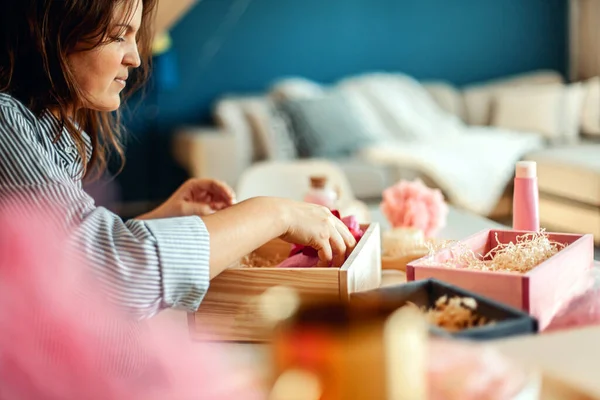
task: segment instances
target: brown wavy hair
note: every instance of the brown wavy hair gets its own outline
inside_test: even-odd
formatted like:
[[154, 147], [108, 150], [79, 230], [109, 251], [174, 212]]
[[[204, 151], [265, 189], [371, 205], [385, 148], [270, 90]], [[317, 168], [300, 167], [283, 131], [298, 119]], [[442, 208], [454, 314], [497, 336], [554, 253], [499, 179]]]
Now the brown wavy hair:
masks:
[[[91, 50], [112, 41], [109, 32], [115, 22], [113, 19], [115, 8], [123, 4], [127, 21], [132, 17], [137, 0], [2, 0], [2, 12], [0, 16], [0, 92], [7, 93], [20, 101], [39, 117], [46, 110], [52, 110], [59, 115], [61, 123], [76, 143], [77, 150], [83, 161], [83, 176], [90, 176], [89, 172], [94, 171], [93, 176], [98, 176], [106, 170], [110, 152], [114, 150], [120, 159], [122, 168], [125, 160], [123, 147], [121, 143], [122, 129], [119, 111], [108, 113], [84, 108], [84, 93], [75, 80], [67, 59], [68, 54], [81, 50], [82, 42], [85, 46], [83, 51]], [[141, 66], [131, 72], [127, 90], [122, 92], [122, 101], [141, 87], [149, 75], [151, 47], [153, 34], [152, 27], [157, 0], [140, 0], [143, 5], [142, 25], [137, 37]], [[77, 126], [83, 129], [92, 139], [92, 157], [88, 160], [83, 134]], [[53, 140], [60, 140], [61, 130]]]

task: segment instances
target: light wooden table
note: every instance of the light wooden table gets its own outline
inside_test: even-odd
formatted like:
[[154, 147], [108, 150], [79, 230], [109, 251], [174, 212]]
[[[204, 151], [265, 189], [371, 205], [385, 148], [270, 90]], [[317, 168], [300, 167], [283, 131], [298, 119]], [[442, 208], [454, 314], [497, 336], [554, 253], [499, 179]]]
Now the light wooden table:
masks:
[[[578, 385], [593, 394], [600, 396], [600, 348], [597, 344], [600, 340], [600, 326], [572, 330], [565, 332], [507, 339], [487, 343], [497, 348], [504, 354], [528, 365], [539, 366], [571, 383]], [[506, 227], [470, 213], [451, 209], [448, 218], [448, 225], [438, 236], [445, 239], [462, 239], [483, 229], [502, 228]], [[225, 349], [231, 352], [237, 366], [249, 368], [255, 371], [259, 370], [265, 374], [269, 373], [268, 369], [270, 353], [268, 345], [228, 343], [223, 345]], [[405, 274], [399, 271], [383, 271], [382, 285], [387, 285], [405, 282]], [[384, 230], [389, 226], [377, 208], [372, 206], [373, 222], [378, 222]], [[179, 324], [184, 325], [185, 314], [174, 312], [165, 312], [159, 318], [176, 318]]]

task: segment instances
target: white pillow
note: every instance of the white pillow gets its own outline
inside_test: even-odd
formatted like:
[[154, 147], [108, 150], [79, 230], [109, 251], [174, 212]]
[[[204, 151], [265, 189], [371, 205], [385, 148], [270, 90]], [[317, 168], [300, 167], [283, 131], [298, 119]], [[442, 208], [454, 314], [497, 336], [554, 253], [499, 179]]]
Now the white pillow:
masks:
[[269, 90], [268, 95], [273, 101], [282, 101], [301, 98], [312, 98], [325, 95], [326, 89], [318, 83], [308, 79], [300, 77], [291, 77], [278, 80]]
[[463, 125], [458, 117], [443, 110], [424, 87], [418, 81], [411, 77], [403, 74], [381, 73], [368, 73], [345, 80], [345, 85], [361, 85], [361, 91], [368, 99], [372, 109], [376, 111], [385, 130], [395, 140], [407, 141], [420, 140], [428, 140], [440, 134], [451, 134]]
[[585, 89], [585, 93], [582, 110], [581, 120], [581, 129], [583, 134], [596, 136], [600, 136], [600, 77], [594, 77], [583, 83]]
[[457, 88], [446, 82], [440, 81], [423, 82], [423, 85], [429, 94], [440, 107], [445, 111], [460, 118], [461, 121], [466, 121], [466, 114], [463, 96]]
[[540, 134], [553, 144], [563, 144], [574, 143], [579, 140], [579, 131], [584, 92], [581, 83], [565, 85], [560, 84], [536, 85], [503, 90], [496, 95], [493, 106], [491, 126], [518, 131], [532, 132]]
[[464, 87], [463, 92], [466, 120], [469, 125], [490, 125], [492, 117], [492, 108], [495, 97], [504, 90], [511, 90], [517, 87], [527, 87], [535, 85], [563, 84], [564, 80], [558, 72], [543, 70], [511, 76], [506, 78], [488, 81], [484, 83], [474, 84]]
[[248, 105], [245, 110], [246, 115], [254, 134], [256, 154], [257, 160], [285, 160], [294, 159], [298, 156], [293, 136], [290, 130], [289, 124], [285, 117], [270, 99], [265, 100]]
[[394, 135], [390, 133], [385, 123], [385, 119], [381, 116], [379, 111], [369, 95], [368, 88], [361, 79], [343, 79], [338, 83], [337, 90], [341, 91], [345, 95], [352, 107], [352, 111], [365, 127], [377, 140], [382, 142], [394, 140]]

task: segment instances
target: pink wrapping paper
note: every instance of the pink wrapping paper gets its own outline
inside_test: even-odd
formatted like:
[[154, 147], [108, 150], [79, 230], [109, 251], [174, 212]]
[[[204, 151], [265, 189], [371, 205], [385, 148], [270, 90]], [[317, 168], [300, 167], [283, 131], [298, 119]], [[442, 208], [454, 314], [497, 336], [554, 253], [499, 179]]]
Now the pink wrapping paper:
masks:
[[433, 400], [512, 400], [528, 384], [530, 373], [502, 355], [496, 350], [490, 347], [470, 342], [466, 342], [442, 340], [433, 340], [429, 342], [428, 361], [428, 399]]

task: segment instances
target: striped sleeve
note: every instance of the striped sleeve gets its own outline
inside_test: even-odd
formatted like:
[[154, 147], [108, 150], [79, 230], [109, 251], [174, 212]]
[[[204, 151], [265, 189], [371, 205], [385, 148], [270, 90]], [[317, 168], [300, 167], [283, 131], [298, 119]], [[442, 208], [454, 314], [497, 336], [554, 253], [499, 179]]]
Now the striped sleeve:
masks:
[[21, 204], [49, 205], [58, 208], [65, 213], [60, 216], [62, 225], [71, 232], [77, 256], [91, 266], [106, 290], [109, 298], [139, 318], [150, 317], [163, 308], [171, 307], [193, 311], [197, 309], [209, 287], [209, 234], [202, 220], [197, 216], [144, 221], [134, 220], [123, 222], [120, 217], [104, 208], [95, 206], [93, 200], [57, 161], [56, 154], [37, 137], [33, 125], [25, 119], [18, 109], [0, 106], [0, 198], [10, 198]]

